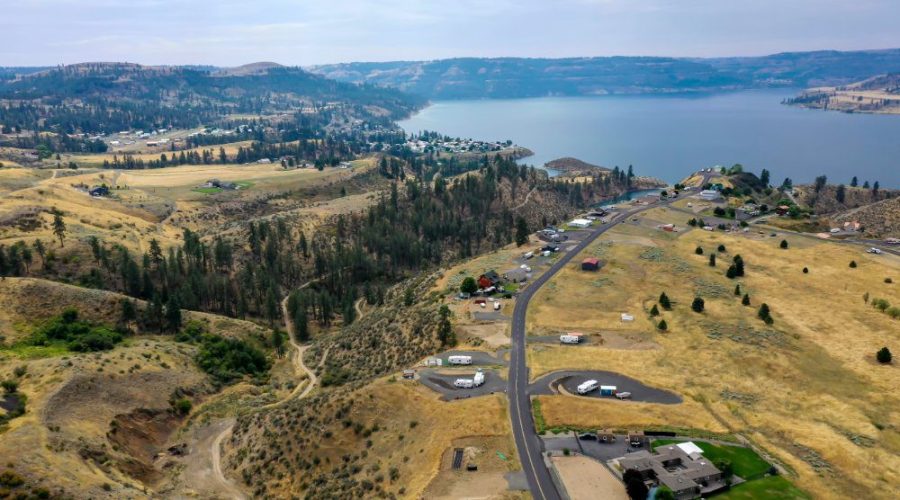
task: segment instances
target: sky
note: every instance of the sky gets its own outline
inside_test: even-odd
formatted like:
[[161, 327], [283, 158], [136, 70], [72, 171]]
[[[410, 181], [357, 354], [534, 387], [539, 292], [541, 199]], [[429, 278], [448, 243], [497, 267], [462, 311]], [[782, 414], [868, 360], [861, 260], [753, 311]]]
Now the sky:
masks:
[[148, 64], [201, 64], [231, 66], [260, 61], [272, 61], [288, 65], [309, 65], [358, 61], [426, 60], [466, 56], [489, 57], [509, 56], [542, 57], [637, 55], [705, 57], [752, 55], [823, 49], [851, 50], [900, 47], [900, 0], [312, 0], [3, 0], [0, 9], [0, 66], [39, 66], [95, 61], [121, 61]]

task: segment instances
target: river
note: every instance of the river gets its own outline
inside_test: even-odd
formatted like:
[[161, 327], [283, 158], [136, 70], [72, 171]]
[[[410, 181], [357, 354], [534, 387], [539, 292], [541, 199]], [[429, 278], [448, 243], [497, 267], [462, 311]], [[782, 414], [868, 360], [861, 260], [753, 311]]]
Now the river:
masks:
[[852, 114], [804, 109], [782, 105], [780, 101], [797, 93], [792, 88], [692, 96], [609, 96], [450, 101], [438, 101], [400, 124], [408, 132], [431, 130], [452, 136], [489, 140], [510, 140], [535, 152], [522, 162], [539, 166], [552, 159], [569, 156], [608, 167], [633, 165], [637, 174], [655, 176], [673, 183], [698, 168], [741, 163], [747, 170], [758, 172], [764, 167], [771, 171], [774, 184], [789, 176], [795, 183], [810, 182], [818, 175], [826, 175], [830, 183], [848, 183], [855, 174], [861, 183], [879, 181], [883, 187], [900, 187], [900, 116]]

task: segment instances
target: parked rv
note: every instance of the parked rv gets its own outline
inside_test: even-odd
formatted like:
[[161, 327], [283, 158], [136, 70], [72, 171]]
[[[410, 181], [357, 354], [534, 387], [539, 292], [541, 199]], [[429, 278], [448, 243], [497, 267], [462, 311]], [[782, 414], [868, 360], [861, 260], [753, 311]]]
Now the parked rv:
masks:
[[474, 386], [477, 387], [483, 385], [485, 381], [485, 377], [484, 372], [480, 369], [478, 369], [475, 374], [473, 380]]
[[577, 393], [583, 395], [588, 393], [599, 388], [599, 384], [597, 380], [588, 380], [577, 386]]
[[474, 381], [471, 379], [458, 379], [454, 382], [454, 386], [458, 388], [470, 388], [474, 387]]
[[448, 357], [448, 363], [451, 365], [472, 365], [472, 356], [464, 355], [453, 355]]
[[494, 302], [493, 307], [494, 311], [498, 311], [501, 309], [501, 305], [499, 301], [495, 301], [497, 302]]
[[567, 334], [562, 334], [559, 339], [561, 343], [566, 344], [579, 344], [582, 338], [579, 336]]
[[615, 394], [615, 397], [621, 400], [628, 399], [632, 398], [631, 397], [631, 393], [630, 392], [626, 392], [622, 391], [624, 392], [619, 392]]

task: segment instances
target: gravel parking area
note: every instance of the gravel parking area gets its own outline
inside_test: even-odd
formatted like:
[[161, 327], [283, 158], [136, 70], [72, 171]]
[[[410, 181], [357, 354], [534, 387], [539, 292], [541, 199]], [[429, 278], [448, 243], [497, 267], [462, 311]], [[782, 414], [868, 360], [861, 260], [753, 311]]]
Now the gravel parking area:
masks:
[[[616, 385], [619, 392], [630, 392], [632, 401], [647, 402], [665, 404], [677, 404], [683, 402], [681, 397], [668, 391], [647, 386], [636, 380], [618, 373], [603, 371], [564, 371], [548, 374], [535, 381], [529, 388], [529, 393], [533, 395], [542, 394], [558, 394], [560, 386], [566, 391], [575, 395], [577, 386], [586, 380], [595, 379], [602, 385]], [[602, 398], [617, 401], [613, 396], [601, 396], [598, 389], [580, 397]], [[621, 401], [627, 404], [628, 400]]]

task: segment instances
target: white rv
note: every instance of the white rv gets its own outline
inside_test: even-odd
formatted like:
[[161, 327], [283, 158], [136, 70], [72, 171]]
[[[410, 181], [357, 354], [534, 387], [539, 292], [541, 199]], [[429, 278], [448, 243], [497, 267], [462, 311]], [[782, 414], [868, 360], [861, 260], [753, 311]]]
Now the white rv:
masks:
[[480, 369], [478, 369], [475, 374], [473, 379], [474, 387], [478, 387], [484, 384], [485, 380], [485, 376], [483, 371]]
[[493, 303], [493, 307], [494, 311], [498, 311], [501, 309], [501, 305], [499, 301], [497, 301]]
[[561, 343], [566, 344], [577, 344], [581, 342], [581, 337], [576, 335], [566, 334], [562, 334], [559, 339]]
[[454, 382], [454, 386], [458, 388], [470, 388], [474, 387], [474, 381], [471, 379], [458, 379]]
[[599, 388], [599, 384], [597, 380], [588, 380], [577, 386], [577, 393], [583, 395], [588, 393]]
[[465, 355], [454, 355], [448, 357], [448, 363], [451, 365], [472, 365], [472, 357]]

